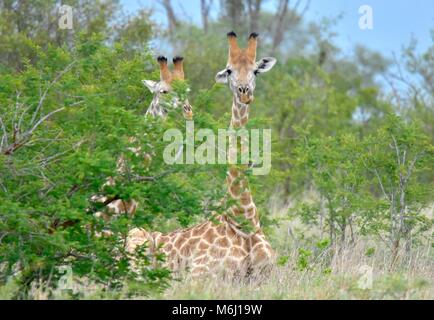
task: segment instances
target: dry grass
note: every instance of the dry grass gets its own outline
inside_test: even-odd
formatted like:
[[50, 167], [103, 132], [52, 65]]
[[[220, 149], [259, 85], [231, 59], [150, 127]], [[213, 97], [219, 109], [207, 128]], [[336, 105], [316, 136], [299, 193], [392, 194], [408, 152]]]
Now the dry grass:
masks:
[[[172, 281], [171, 286], [162, 293], [154, 293], [148, 296], [138, 295], [131, 297], [130, 288], [126, 288], [125, 292], [105, 292], [90, 283], [74, 284], [74, 291], [79, 292], [82, 299], [241, 299], [434, 299], [434, 261], [430, 247], [416, 249], [409, 258], [399, 260], [394, 269], [390, 271], [390, 265], [387, 251], [379, 245], [373, 254], [371, 242], [361, 241], [355, 245], [344, 249], [338, 252], [322, 251], [315, 256], [311, 256], [305, 269], [301, 271], [300, 258], [297, 250], [293, 250], [288, 256], [287, 262], [282, 265], [276, 265], [268, 272], [248, 281], [234, 281], [213, 277], [205, 277], [201, 279], [192, 279], [186, 278]], [[8, 299], [14, 291], [13, 284], [0, 288], [0, 299]], [[35, 287], [32, 294], [35, 299], [48, 299], [48, 293]], [[56, 299], [65, 299], [72, 297], [65, 291], [58, 290], [50, 297]], [[372, 284], [369, 280], [369, 270], [372, 270]]]
[[[220, 279], [185, 280], [173, 284], [171, 288], [154, 298], [167, 299], [434, 299], [434, 260], [427, 255], [427, 251], [417, 251], [406, 262], [402, 261], [394, 271], [389, 271], [389, 264], [381, 250], [370, 257], [366, 257], [366, 248], [362, 243], [353, 247], [345, 249], [331, 258], [326, 267], [325, 255], [310, 263], [307, 270], [299, 270], [297, 253], [293, 252], [289, 257], [288, 263], [282, 266], [276, 266], [267, 274], [247, 283], [224, 281]], [[372, 284], [363, 280], [369, 275], [369, 270], [372, 270]]]
[[[401, 253], [392, 270], [390, 264], [390, 255], [386, 245], [377, 240], [364, 238], [359, 239], [353, 244], [349, 244], [340, 250], [319, 248], [314, 245], [311, 236], [315, 236], [315, 230], [308, 230], [296, 223], [283, 220], [270, 234], [271, 242], [280, 255], [286, 257], [284, 263], [277, 264], [268, 272], [248, 281], [231, 281], [214, 277], [207, 277], [200, 279], [185, 279], [172, 281], [170, 287], [161, 293], [153, 293], [147, 296], [139, 295], [131, 297], [131, 288], [126, 287], [124, 292], [108, 292], [88, 283], [73, 283], [74, 291], [79, 292], [82, 299], [125, 299], [129, 298], [140, 299], [434, 299], [434, 251], [431, 243], [416, 246], [409, 257]], [[0, 299], [9, 299], [16, 289], [12, 282], [0, 288]], [[48, 299], [48, 294], [35, 286], [33, 297], [37, 299]], [[71, 298], [65, 291], [58, 290], [50, 297], [56, 299]], [[307, 255], [303, 260], [299, 250], [306, 250]], [[287, 232], [290, 225], [293, 235]], [[288, 212], [284, 209], [277, 212]]]

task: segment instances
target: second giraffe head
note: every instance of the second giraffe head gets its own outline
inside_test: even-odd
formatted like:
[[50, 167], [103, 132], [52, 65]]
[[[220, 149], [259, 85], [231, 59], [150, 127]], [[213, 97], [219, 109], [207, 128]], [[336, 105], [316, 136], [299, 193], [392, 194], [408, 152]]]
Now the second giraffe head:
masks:
[[[160, 81], [158, 82], [150, 80], [143, 80], [143, 82], [148, 89], [154, 94], [154, 97], [150, 107], [147, 113], [153, 116], [160, 116], [165, 117], [168, 111], [163, 102], [164, 95], [169, 94], [172, 90], [172, 82], [178, 80], [185, 80], [183, 65], [183, 57], [178, 56], [173, 59], [173, 71], [170, 71], [167, 58], [163, 56], [159, 56], [157, 59], [160, 67]], [[174, 108], [182, 107], [184, 117], [189, 120], [193, 118], [193, 111], [187, 97], [182, 98], [181, 101], [178, 97], [174, 97], [171, 102], [171, 106]]]
[[258, 34], [253, 33], [249, 36], [247, 48], [242, 49], [238, 46], [236, 34], [232, 31], [227, 34], [229, 43], [229, 47], [228, 60], [226, 68], [216, 74], [216, 82], [221, 83], [228, 83], [231, 90], [237, 103], [245, 104], [249, 104], [253, 101], [256, 82], [256, 76], [262, 73], [269, 71], [276, 64], [276, 59], [271, 57], [263, 58], [256, 62], [257, 42]]

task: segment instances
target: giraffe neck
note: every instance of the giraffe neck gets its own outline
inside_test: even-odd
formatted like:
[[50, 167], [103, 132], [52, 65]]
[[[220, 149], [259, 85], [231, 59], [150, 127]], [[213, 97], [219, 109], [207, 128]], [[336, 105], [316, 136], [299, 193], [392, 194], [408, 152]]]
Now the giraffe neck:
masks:
[[155, 95], [146, 113], [146, 115], [150, 115], [154, 117], [160, 117], [164, 118], [166, 116], [167, 112], [167, 110], [163, 107], [161, 105], [160, 101], [160, 97], [157, 95]]
[[249, 105], [245, 104], [238, 103], [234, 97], [232, 105], [232, 113], [231, 122], [230, 124], [231, 128], [237, 130], [237, 129], [241, 129], [247, 124], [249, 117]]
[[[235, 202], [229, 209], [230, 213], [235, 216], [243, 216], [249, 222], [251, 227], [257, 232], [260, 228], [260, 224], [256, 206], [253, 199], [245, 171], [248, 168], [247, 165], [230, 165], [230, 168], [228, 172], [226, 182], [229, 196]], [[230, 125], [231, 129], [238, 130], [243, 129], [248, 122], [249, 112], [249, 105], [243, 104], [239, 104], [234, 98], [232, 106], [232, 116]]]

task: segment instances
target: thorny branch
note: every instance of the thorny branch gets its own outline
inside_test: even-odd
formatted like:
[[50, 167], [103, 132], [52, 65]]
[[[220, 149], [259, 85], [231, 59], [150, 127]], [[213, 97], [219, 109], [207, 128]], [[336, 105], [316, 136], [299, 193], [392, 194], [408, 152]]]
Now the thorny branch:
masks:
[[42, 95], [40, 99], [37, 107], [33, 114], [30, 124], [33, 124], [36, 120], [36, 118], [43, 105], [44, 102], [49, 91], [53, 86], [56, 83], [62, 78], [62, 76], [68, 72], [76, 62], [77, 61], [73, 61], [63, 70], [58, 74], [55, 78], [47, 87]]
[[7, 129], [3, 119], [0, 116], [0, 124], [3, 134], [0, 143], [0, 153], [6, 155], [11, 155], [20, 148], [26, 145], [37, 128], [55, 114], [66, 109], [62, 107], [50, 112], [44, 116], [41, 115], [42, 107], [49, 91], [72, 67], [77, 61], [73, 61], [54, 78], [43, 92], [39, 100], [36, 108], [32, 115], [31, 119], [29, 123], [30, 127], [27, 131], [22, 131], [23, 119], [28, 112], [31, 106], [26, 107], [19, 117], [18, 123], [16, 120], [18, 112], [21, 106], [19, 100], [20, 92], [17, 93], [15, 110], [12, 121], [13, 132], [12, 135], [12, 141], [9, 142]]

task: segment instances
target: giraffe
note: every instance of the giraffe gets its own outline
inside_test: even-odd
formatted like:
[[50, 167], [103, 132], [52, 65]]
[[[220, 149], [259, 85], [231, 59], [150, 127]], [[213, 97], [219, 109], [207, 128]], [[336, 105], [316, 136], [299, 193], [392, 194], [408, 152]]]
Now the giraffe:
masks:
[[[226, 275], [246, 275], [252, 272], [262, 270], [271, 264], [275, 255], [260, 226], [258, 213], [252, 197], [244, 171], [236, 166], [230, 166], [226, 182], [229, 196], [234, 200], [235, 204], [221, 214], [214, 213], [213, 219], [189, 228], [176, 230], [167, 234], [163, 234], [157, 231], [149, 232], [142, 228], [135, 228], [129, 231], [126, 243], [127, 251], [132, 252], [142, 245], [146, 244], [149, 253], [163, 252], [167, 257], [164, 265], [176, 273], [188, 268], [192, 275], [213, 274], [220, 270]], [[230, 127], [236, 129], [242, 129], [248, 121], [248, 108], [253, 99], [253, 94], [255, 87], [255, 76], [268, 71], [275, 65], [276, 59], [272, 58], [265, 58], [256, 63], [257, 33], [252, 33], [249, 38], [248, 46], [245, 50], [238, 47], [235, 32], [228, 33], [229, 47], [228, 62], [226, 68], [216, 75], [216, 81], [222, 83], [229, 82], [229, 86], [233, 93], [232, 117]], [[242, 215], [251, 223], [253, 231], [245, 232], [233, 217]], [[157, 265], [154, 259], [153, 266]]]
[[[169, 93], [172, 89], [171, 85], [174, 80], [183, 80], [185, 79], [183, 67], [183, 57], [179, 56], [174, 57], [173, 60], [174, 67], [172, 72], [168, 69], [167, 58], [163, 56], [159, 56], [157, 60], [160, 66], [160, 81], [156, 82], [151, 80], [142, 80], [143, 84], [154, 94], [153, 99], [145, 115], [150, 115], [154, 117], [166, 117], [168, 112], [167, 108], [163, 105], [162, 100], [163, 95]], [[186, 97], [185, 100], [181, 101], [175, 96], [172, 101], [172, 107], [177, 108], [182, 104], [184, 118], [191, 120], [193, 116], [192, 107]]]
[[[164, 104], [164, 95], [169, 94], [172, 90], [171, 84], [174, 80], [185, 80], [183, 64], [184, 57], [176, 56], [173, 59], [173, 72], [170, 71], [167, 63], [168, 59], [164, 56], [159, 56], [157, 59], [160, 71], [160, 82], [149, 80], [142, 80], [142, 83], [153, 93], [153, 98], [146, 113], [146, 117], [159, 117], [165, 119], [169, 111], [168, 108], [178, 109], [181, 104], [183, 117], [187, 120], [193, 119], [193, 109], [187, 97], [181, 101], [177, 96], [173, 96], [169, 104]], [[135, 199], [126, 200], [115, 197], [110, 198], [104, 195], [95, 195], [90, 198], [93, 203], [98, 203], [103, 204], [106, 210], [98, 211], [94, 214], [97, 218], [103, 218], [106, 222], [110, 220], [113, 215], [126, 214], [131, 216], [135, 214], [139, 203]], [[139, 140], [135, 137], [129, 137], [128, 140], [131, 145], [128, 149], [137, 157], [142, 157], [146, 164], [152, 162], [152, 157], [149, 153], [143, 152], [140, 146], [135, 145]], [[128, 165], [125, 157], [123, 154], [117, 159], [116, 173], [120, 175], [125, 174], [128, 170]], [[101, 187], [111, 186], [115, 186], [115, 177], [109, 176]], [[109, 231], [104, 234], [111, 234]]]
[[[229, 46], [228, 57], [226, 68], [216, 74], [215, 79], [217, 83], [228, 83], [230, 89], [233, 95], [232, 101], [230, 129], [237, 130], [241, 130], [245, 128], [249, 118], [249, 107], [254, 99], [254, 93], [256, 86], [256, 77], [260, 74], [270, 71], [276, 63], [276, 59], [272, 57], [267, 57], [256, 61], [258, 34], [254, 32], [249, 35], [247, 48], [243, 49], [238, 46], [237, 37], [236, 33], [232, 31], [227, 34]], [[229, 209], [228, 217], [241, 216], [250, 223], [250, 227], [254, 230], [243, 234], [255, 243], [251, 248], [249, 253], [250, 267], [258, 269], [265, 265], [268, 265], [275, 255], [261, 228], [257, 208], [254, 202], [246, 173], [249, 165], [230, 165], [227, 175], [226, 183], [227, 185], [227, 193], [234, 203]], [[240, 226], [232, 219], [231, 223], [238, 227]], [[229, 154], [235, 151], [230, 149]], [[247, 153], [248, 150], [241, 150]]]

